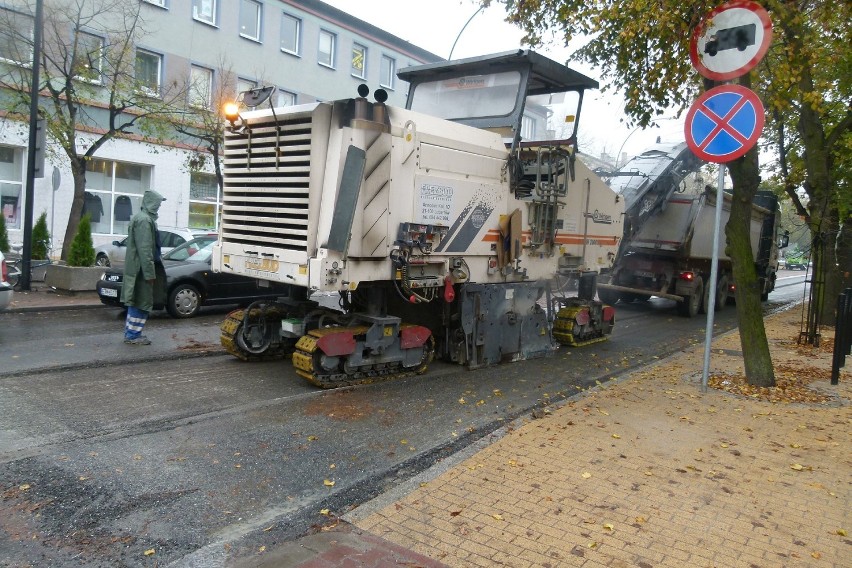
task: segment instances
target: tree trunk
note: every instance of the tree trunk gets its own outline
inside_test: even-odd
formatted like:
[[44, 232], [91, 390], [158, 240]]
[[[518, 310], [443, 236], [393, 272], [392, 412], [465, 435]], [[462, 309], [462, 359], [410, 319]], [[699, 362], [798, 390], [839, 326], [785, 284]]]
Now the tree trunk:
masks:
[[757, 148], [755, 147], [743, 157], [728, 164], [733, 182], [733, 197], [729, 221], [725, 229], [727, 240], [727, 252], [731, 259], [734, 280], [736, 284], [735, 293], [737, 313], [746, 378], [750, 385], [765, 387], [775, 386], [774, 371], [765, 330], [762, 311], [760, 282], [756, 269], [750, 241], [750, 233], [753, 199], [757, 191], [760, 179], [759, 174]]
[[72, 203], [62, 248], [61, 259], [67, 261], [71, 246], [77, 230], [83, 212], [85, 197], [86, 182], [85, 169], [85, 162], [83, 158], [70, 159], [74, 186], [74, 191]]

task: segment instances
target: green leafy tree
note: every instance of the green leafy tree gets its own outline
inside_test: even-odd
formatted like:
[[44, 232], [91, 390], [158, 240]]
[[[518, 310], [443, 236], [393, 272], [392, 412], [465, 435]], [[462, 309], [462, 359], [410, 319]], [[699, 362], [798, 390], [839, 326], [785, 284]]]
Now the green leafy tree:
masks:
[[[150, 142], [161, 141], [172, 133], [165, 118], [183, 106], [186, 93], [171, 83], [165, 83], [160, 92], [153, 92], [151, 86], [136, 79], [136, 46], [144, 42], [145, 32], [140, 11], [143, 3], [123, 0], [45, 0], [44, 5], [43, 43], [40, 60], [39, 113], [45, 120], [50, 147], [68, 159], [73, 179], [74, 193], [63, 242], [62, 258], [66, 260], [84, 208], [87, 165], [102, 147], [117, 137], [133, 137]], [[17, 61], [28, 62], [33, 51], [33, 25], [34, 3], [30, 0], [9, 0], [6, 4], [15, 9], [2, 11], [6, 21], [0, 20], [0, 41], [18, 51]], [[4, 97], [4, 109], [12, 119], [28, 120], [31, 95], [30, 65], [0, 65], [0, 84]]]
[[7, 253], [9, 252], [10, 248], [7, 229], [5, 221], [5, 217], [0, 213], [0, 252]]
[[48, 255], [51, 236], [48, 230], [46, 212], [42, 212], [33, 227], [32, 236], [31, 259], [47, 259]]
[[[851, 3], [825, 0], [763, 0], [775, 27], [773, 43], [759, 66], [738, 81], [759, 91], [766, 108], [769, 129], [764, 131], [764, 140], [770, 140], [780, 161], [769, 165], [781, 180], [773, 184], [783, 186], [800, 214], [806, 218], [812, 230], [824, 239], [825, 258], [819, 258], [815, 249], [816, 265], [825, 268], [827, 291], [848, 286], [852, 264], [852, 189], [848, 188], [852, 164], [852, 57]], [[525, 41], [535, 47], [553, 38], [567, 46], [573, 39], [588, 38], [575, 55], [600, 69], [605, 89], [621, 91], [625, 98], [625, 112], [636, 125], [646, 126], [673, 109], [683, 112], [707, 86], [692, 68], [688, 44], [697, 25], [719, 1], [643, 0], [497, 0], [507, 6], [510, 20], [526, 31]], [[737, 283], [737, 303], [743, 350], [746, 375], [752, 385], [773, 386], [774, 373], [764, 331], [747, 231], [748, 213], [752, 198], [760, 182], [757, 147], [743, 157], [728, 164], [734, 184], [734, 201], [726, 234]], [[798, 187], [804, 190], [806, 202], [795, 195]], [[826, 316], [831, 307], [823, 303], [820, 308]], [[827, 294], [817, 294], [817, 299], [826, 300]], [[772, 127], [778, 134], [770, 137]]]
[[90, 215], [86, 213], [80, 221], [77, 232], [72, 242], [67, 262], [69, 266], [83, 267], [92, 266], [95, 261], [95, 254], [91, 232], [91, 228]]

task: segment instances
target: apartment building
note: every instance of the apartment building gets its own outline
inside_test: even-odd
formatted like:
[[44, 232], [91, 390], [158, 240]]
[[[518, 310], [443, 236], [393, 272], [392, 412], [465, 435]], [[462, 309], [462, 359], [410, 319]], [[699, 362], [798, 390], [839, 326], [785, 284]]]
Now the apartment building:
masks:
[[[396, 71], [411, 65], [440, 61], [440, 57], [317, 0], [127, 0], [139, 2], [141, 32], [135, 41], [135, 81], [146, 94], [156, 98], [175, 85], [186, 84], [186, 104], [198, 106], [213, 106], [218, 85], [225, 85], [233, 93], [259, 86], [276, 86], [273, 103], [280, 107], [355, 96], [359, 83], [388, 91], [390, 104], [404, 105], [408, 86], [397, 78]], [[90, 213], [95, 244], [105, 243], [125, 233], [131, 216], [138, 210], [143, 192], [152, 187], [168, 198], [160, 211], [160, 224], [216, 229], [221, 197], [209, 160], [200, 170], [191, 163], [200, 153], [177, 134], [171, 142], [154, 145], [132, 137], [112, 140], [99, 149], [87, 167], [85, 213]], [[6, 110], [0, 107], [0, 203], [12, 243], [22, 241], [28, 124], [10, 119]], [[35, 179], [34, 216], [46, 212], [56, 252], [61, 247], [73, 195], [73, 184], [67, 158], [49, 142], [47, 176]], [[31, 0], [0, 0], [0, 21], [13, 22], [15, 32], [0, 30], [0, 75], [25, 68], [32, 63], [32, 54], [20, 49], [19, 40], [32, 36], [33, 21]], [[97, 87], [104, 62], [102, 56], [107, 38], [95, 16], [77, 30], [77, 40], [89, 50], [84, 77], [89, 88]], [[83, 147], [98, 135], [97, 117], [104, 114], [95, 101], [89, 114], [96, 122], [77, 133]], [[60, 184], [54, 193], [50, 173], [55, 168], [59, 171]], [[47, 15], [55, 0], [44, 0]], [[89, 0], [95, 7], [100, 0]]]

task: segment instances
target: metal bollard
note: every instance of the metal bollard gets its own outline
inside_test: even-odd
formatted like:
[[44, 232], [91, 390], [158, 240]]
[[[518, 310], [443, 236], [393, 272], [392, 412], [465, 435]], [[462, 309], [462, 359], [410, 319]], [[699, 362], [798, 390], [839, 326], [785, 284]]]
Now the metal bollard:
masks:
[[831, 384], [836, 386], [839, 382], [839, 376], [840, 368], [845, 366], [846, 357], [852, 353], [852, 288], [847, 288], [838, 297], [833, 358], [832, 365]]

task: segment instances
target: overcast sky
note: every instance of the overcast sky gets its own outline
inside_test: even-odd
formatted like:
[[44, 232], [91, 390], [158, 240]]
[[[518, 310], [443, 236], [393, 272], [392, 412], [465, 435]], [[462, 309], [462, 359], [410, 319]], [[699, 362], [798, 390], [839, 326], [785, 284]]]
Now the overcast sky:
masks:
[[[454, 43], [453, 59], [483, 55], [525, 47], [521, 43], [522, 33], [518, 28], [504, 21], [506, 16], [503, 5], [495, 2], [486, 10], [470, 19], [477, 10], [479, 4], [474, 0], [323, 0], [324, 2], [391, 33], [417, 46], [445, 58], [449, 56]], [[597, 91], [586, 92], [580, 123], [580, 150], [595, 155], [605, 151], [614, 156], [623, 145], [622, 151], [632, 155], [642, 151], [654, 142], [659, 134], [664, 141], [683, 141], [682, 121], [664, 120], [655, 128], [644, 131], [629, 128], [619, 121], [624, 118], [622, 98], [619, 93], [609, 92], [605, 95]], [[589, 66], [571, 61], [571, 51], [561, 46], [549, 46], [538, 51], [559, 62], [568, 62], [569, 66], [603, 83], [599, 72]]]

